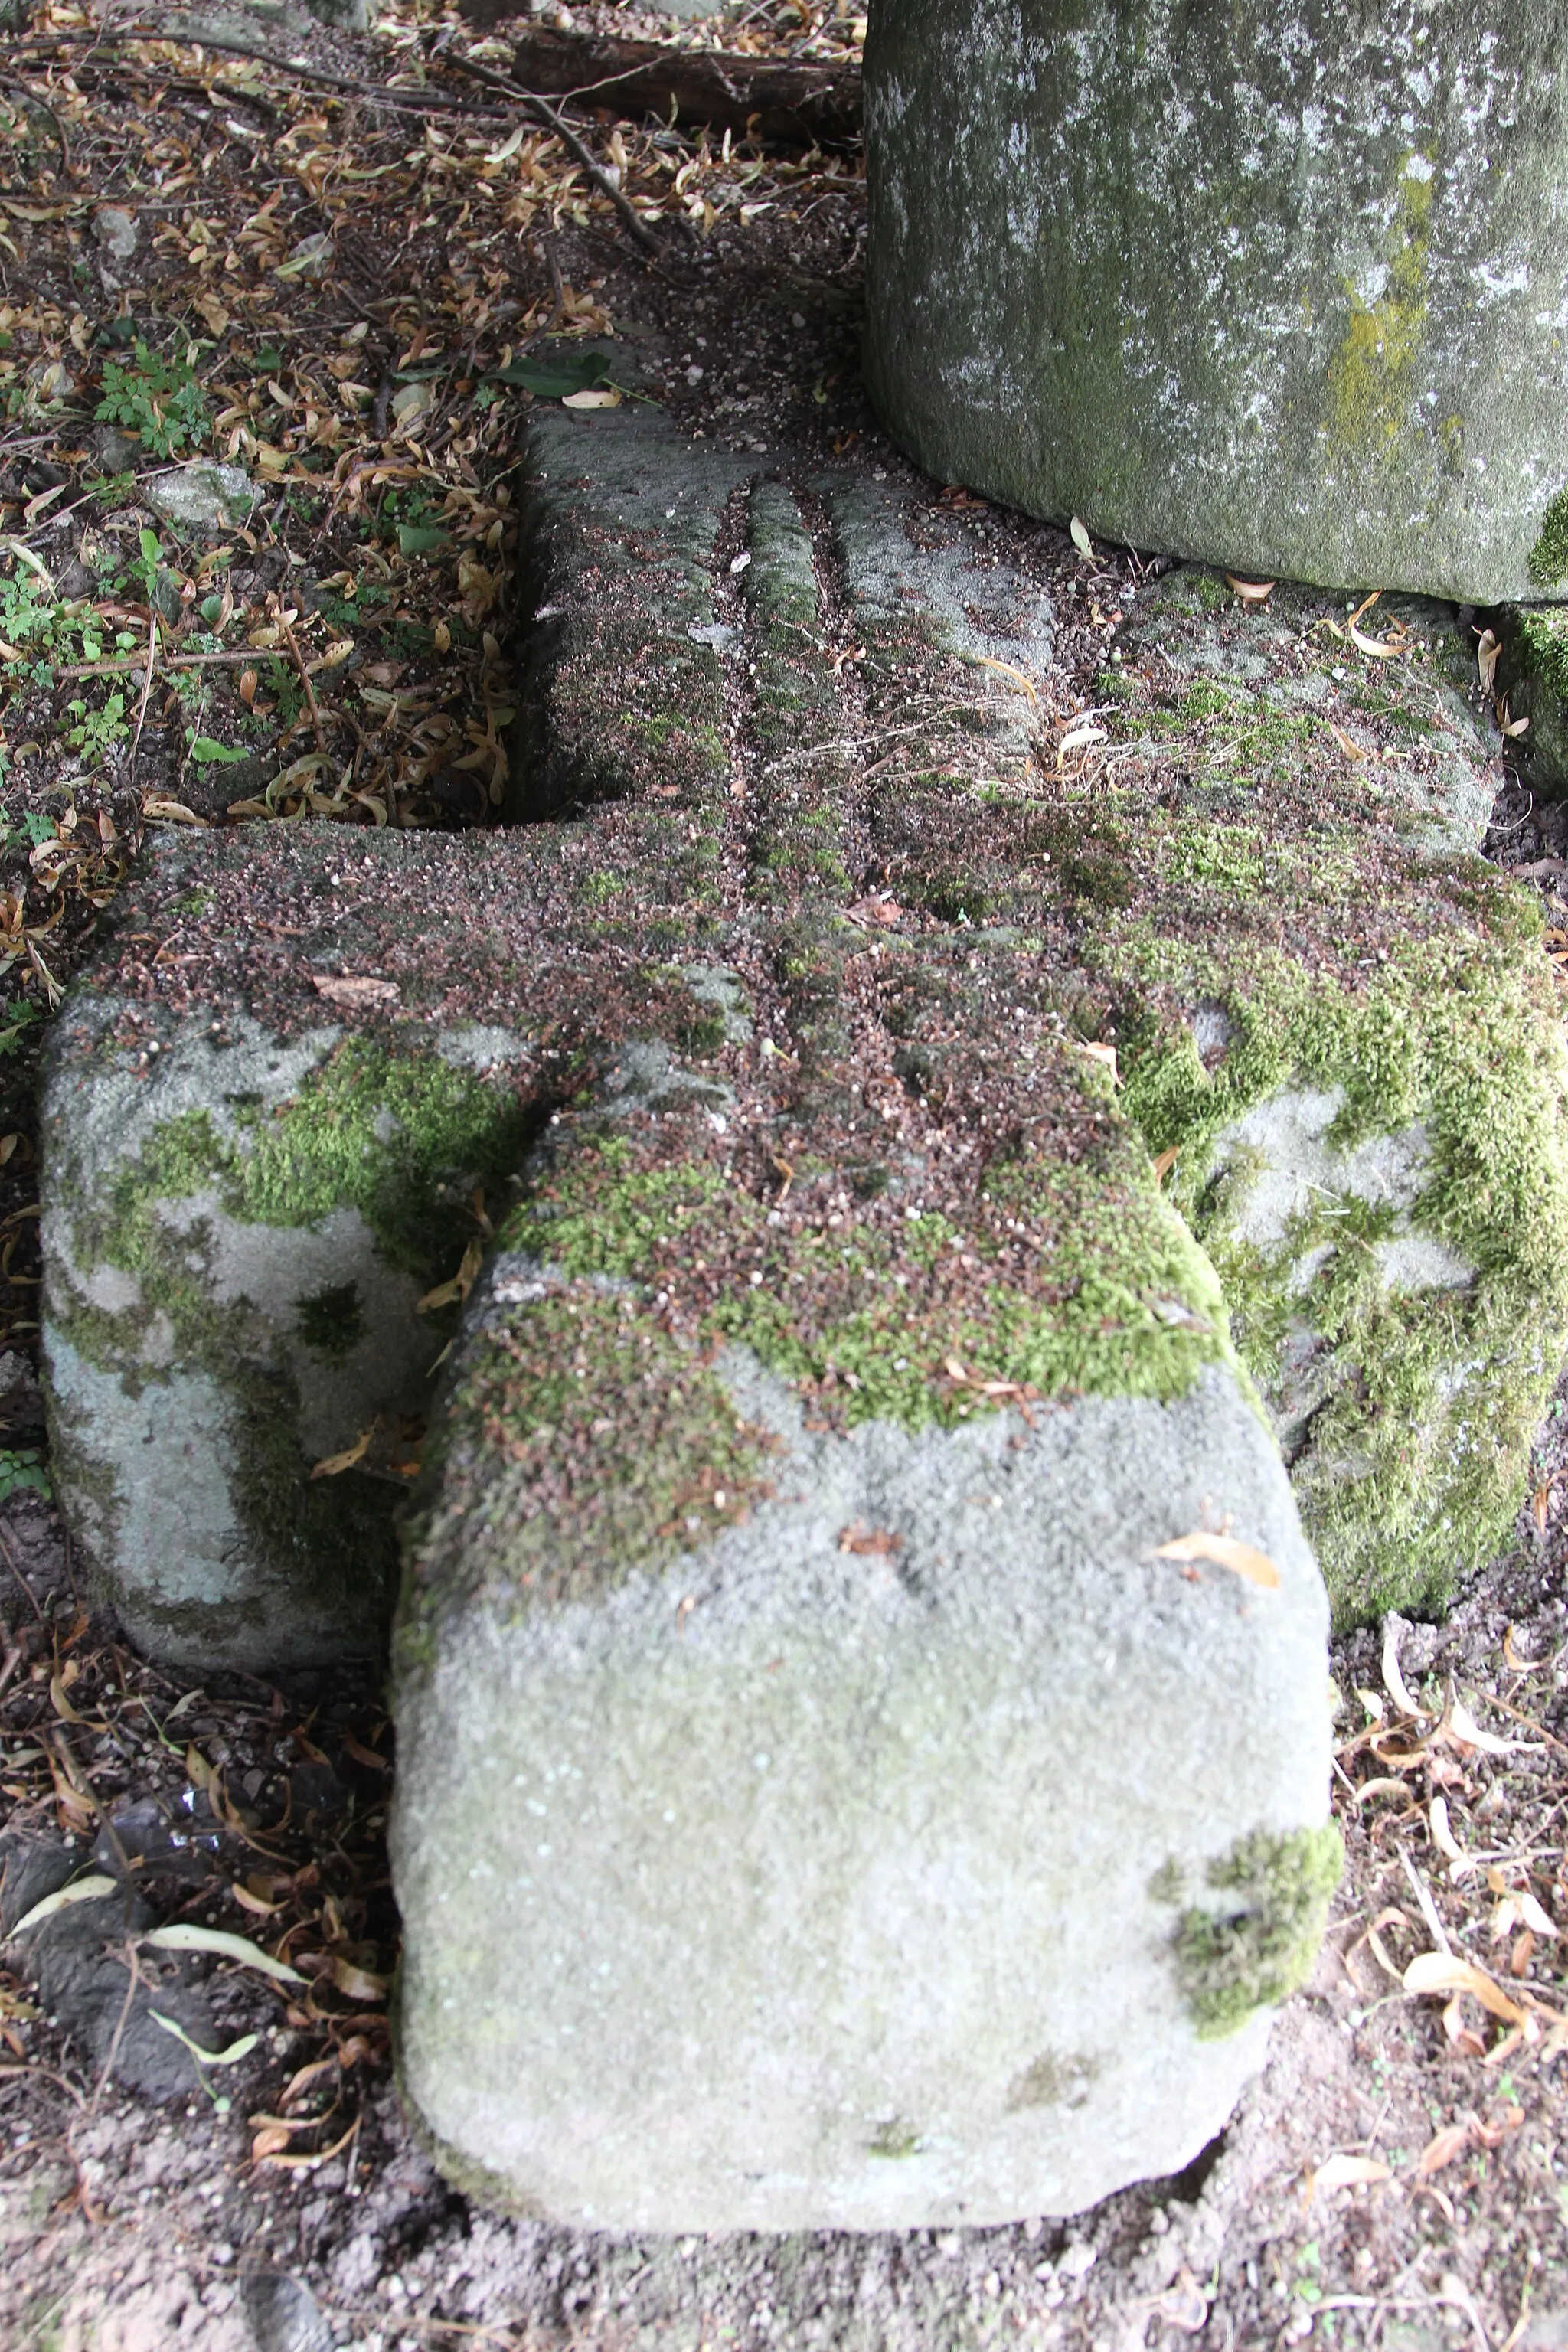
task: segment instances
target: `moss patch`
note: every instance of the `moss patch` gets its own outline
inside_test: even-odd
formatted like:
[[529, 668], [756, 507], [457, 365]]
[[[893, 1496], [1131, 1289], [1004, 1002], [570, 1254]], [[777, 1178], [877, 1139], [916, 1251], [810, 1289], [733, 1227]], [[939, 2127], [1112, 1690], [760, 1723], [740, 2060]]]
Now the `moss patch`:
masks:
[[[1205, 1070], [1185, 1020], [1152, 1024], [1127, 1048], [1125, 1101], [1154, 1152], [1176, 1151], [1172, 1194], [1212, 1254], [1226, 1288], [1237, 1343], [1265, 1394], [1279, 1392], [1283, 1352], [1294, 1329], [1326, 1352], [1326, 1393], [1295, 1476], [1299, 1498], [1342, 1624], [1375, 1616], [1390, 1606], [1432, 1605], [1497, 1546], [1515, 1508], [1529, 1447], [1568, 1337], [1568, 1137], [1563, 1119], [1561, 1057], [1545, 966], [1521, 950], [1532, 911], [1521, 896], [1500, 908], [1501, 938], [1434, 939], [1392, 950], [1374, 983], [1332, 985], [1279, 953], [1255, 953], [1232, 972], [1222, 1000], [1231, 1035], [1218, 1066]], [[1292, 1086], [1341, 1089], [1345, 1099], [1329, 1139], [1345, 1145], [1421, 1120], [1431, 1153], [1413, 1221], [1477, 1270], [1468, 1288], [1392, 1295], [1377, 1277], [1374, 1245], [1387, 1236], [1388, 1215], [1351, 1203], [1317, 1202], [1268, 1255], [1225, 1239], [1225, 1187], [1212, 1184], [1215, 1137], [1252, 1106]], [[1334, 1255], [1303, 1294], [1293, 1275], [1306, 1252], [1326, 1244]]]
[[1539, 534], [1533, 544], [1526, 562], [1531, 583], [1544, 592], [1557, 588], [1568, 574], [1568, 488], [1557, 493], [1545, 510]]
[[[643, 1299], [589, 1281], [568, 1282], [521, 1315], [495, 1315], [470, 1342], [443, 1422], [433, 1495], [410, 1528], [410, 1551], [417, 1559], [461, 1559], [461, 1583], [496, 1577], [531, 1601], [560, 1601], [613, 1581], [631, 1564], [654, 1566], [740, 1518], [765, 1487], [770, 1438], [739, 1421], [700, 1353], [672, 1336]], [[432, 1580], [416, 1578], [412, 1591], [416, 1617]]]
[[552, 1132], [551, 1163], [497, 1237], [502, 1261], [541, 1267], [544, 1291], [529, 1304], [491, 1308], [458, 1373], [412, 1546], [416, 1570], [406, 1622], [486, 1578], [532, 1600], [594, 1589], [705, 1541], [768, 1491], [772, 1443], [739, 1422], [711, 1366], [724, 1346], [740, 1345], [795, 1388], [817, 1431], [886, 1418], [911, 1430], [1057, 1397], [1089, 1393], [1177, 1398], [1209, 1363], [1234, 1365], [1218, 1285], [1186, 1228], [1162, 1200], [1135, 1139], [1115, 1114], [1097, 1065], [1058, 1044], [1019, 1085], [1037, 1120], [1075, 1131], [1077, 1152], [1065, 1164], [1009, 1119], [1005, 1075], [948, 1056], [942, 1083], [968, 1088], [1004, 1129], [1001, 1148], [962, 1167], [962, 1181], [923, 1180], [924, 1207], [911, 1205], [906, 1156], [866, 1161], [847, 1121], [844, 1155], [826, 1155], [837, 1096], [817, 1115], [812, 1148], [793, 1147], [786, 1198], [778, 1200], [780, 1153], [760, 1140], [746, 1150], [700, 1118], [565, 1118]]
[[350, 1355], [363, 1335], [366, 1325], [357, 1283], [331, 1286], [299, 1301], [296, 1328], [304, 1344], [331, 1360], [341, 1361]]
[[[72, 1220], [74, 1257], [82, 1273], [110, 1266], [135, 1276], [142, 1303], [113, 1313], [79, 1297], [56, 1298], [55, 1326], [89, 1361], [116, 1374], [129, 1394], [162, 1382], [165, 1366], [206, 1373], [226, 1402], [231, 1501], [256, 1555], [272, 1572], [371, 1624], [384, 1614], [395, 1570], [392, 1521], [396, 1488], [353, 1475], [316, 1481], [298, 1437], [300, 1401], [279, 1332], [262, 1328], [249, 1301], [213, 1296], [208, 1222], [200, 1217], [177, 1232], [160, 1209], [209, 1193], [237, 1221], [296, 1230], [346, 1206], [363, 1213], [385, 1262], [429, 1282], [452, 1271], [471, 1225], [465, 1197], [475, 1179], [498, 1186], [521, 1160], [527, 1125], [513, 1092], [426, 1054], [403, 1056], [364, 1039], [350, 1039], [291, 1098], [270, 1112], [253, 1103], [238, 1105], [234, 1132], [224, 1135], [207, 1113], [187, 1113], [155, 1130], [135, 1160], [121, 1164], [97, 1202], [79, 1203]], [[364, 1327], [362, 1303], [352, 1281], [299, 1299], [293, 1330], [308, 1348], [339, 1363], [352, 1352]], [[172, 1339], [148, 1361], [144, 1346], [161, 1323]], [[428, 1349], [436, 1334], [410, 1327], [410, 1351]], [[85, 1476], [90, 1469], [68, 1431], [65, 1452]]]
[[1331, 1824], [1283, 1835], [1255, 1832], [1210, 1865], [1205, 1876], [1219, 1905], [1187, 1907], [1177, 1925], [1173, 1948], [1182, 1995], [1202, 2039], [1220, 2038], [1237, 2031], [1258, 2008], [1277, 2005], [1306, 1981], [1327, 1924], [1328, 1904], [1342, 1873], [1343, 1849], [1338, 1830]]
[[237, 1105], [233, 1136], [222, 1135], [207, 1112], [191, 1112], [162, 1127], [110, 1186], [107, 1217], [82, 1263], [105, 1260], [137, 1271], [140, 1235], [154, 1203], [215, 1190], [226, 1211], [239, 1221], [293, 1229], [311, 1225], [342, 1206], [363, 1214], [388, 1264], [423, 1276], [466, 1238], [466, 1191], [477, 1181], [495, 1188], [518, 1168], [528, 1130], [527, 1112], [509, 1089], [426, 1052], [401, 1054], [364, 1037], [350, 1037], [291, 1098], [269, 1113], [257, 1105]]

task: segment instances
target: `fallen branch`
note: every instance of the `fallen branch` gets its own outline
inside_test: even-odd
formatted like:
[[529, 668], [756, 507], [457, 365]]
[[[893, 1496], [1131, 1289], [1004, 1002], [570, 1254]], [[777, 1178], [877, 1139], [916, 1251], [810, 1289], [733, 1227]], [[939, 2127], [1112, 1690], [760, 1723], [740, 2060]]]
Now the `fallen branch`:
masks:
[[[438, 91], [403, 89], [333, 72], [303, 60], [283, 58], [268, 48], [210, 32], [182, 31], [175, 26], [161, 29], [120, 27], [108, 36], [94, 29], [60, 28], [17, 44], [11, 53], [14, 62], [26, 51], [47, 60], [52, 51], [68, 45], [86, 45], [93, 53], [72, 67], [75, 72], [100, 65], [110, 70], [115, 52], [151, 43], [203, 48], [250, 59], [274, 71], [329, 89], [347, 91], [394, 109], [420, 112], [437, 111], [493, 119], [501, 110]], [[234, 94], [248, 100], [248, 92]]]
[[[517, 83], [536, 93], [586, 101], [627, 121], [650, 113], [665, 121], [726, 128], [778, 145], [844, 147], [858, 142], [862, 130], [861, 75], [858, 65], [786, 61], [720, 51], [678, 49], [658, 42], [597, 37], [531, 25], [516, 44], [512, 73]], [[511, 0], [463, 0], [463, 13], [475, 26], [487, 26], [523, 10]], [[449, 52], [445, 64], [462, 62]]]

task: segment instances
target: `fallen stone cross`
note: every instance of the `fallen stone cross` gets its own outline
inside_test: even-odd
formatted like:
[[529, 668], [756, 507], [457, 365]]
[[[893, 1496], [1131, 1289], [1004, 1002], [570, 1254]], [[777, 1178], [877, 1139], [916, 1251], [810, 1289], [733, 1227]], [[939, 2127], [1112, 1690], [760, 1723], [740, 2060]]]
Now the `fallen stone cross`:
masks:
[[1487, 604], [1552, 593], [1568, 570], [1568, 415], [1559, 389], [1568, 237], [1557, 197], [1568, 117], [1559, 11], [1532, 0], [1497, 18], [1466, 0], [1400, 0], [1371, 16], [1277, 4], [1194, 16], [1150, 0], [1089, 16], [1058, 0], [901, 0], [873, 10], [864, 73], [869, 192], [868, 378], [892, 435], [930, 471], [1062, 522], [1076, 514], [1108, 539], [1229, 565], [1253, 576], [1416, 590]]
[[1495, 742], [1464, 693], [1474, 662], [1448, 611], [1408, 599], [1348, 627], [1342, 605], [1292, 589], [1249, 606], [1206, 572], [1177, 569], [1117, 605], [1092, 714], [1053, 713], [1051, 584], [1018, 532], [873, 473], [742, 461], [634, 407], [533, 418], [525, 531], [533, 606], [504, 826], [458, 837], [279, 824], [161, 844], [58, 1019], [46, 1103], [45, 1321], [60, 1494], [132, 1636], [161, 1656], [257, 1669], [372, 1645], [388, 1613], [409, 1476], [395, 1636], [403, 2088], [453, 2179], [519, 2211], [614, 2229], [895, 2227], [1077, 2210], [1128, 2179], [1180, 2167], [1219, 2126], [1316, 1947], [1338, 1854], [1326, 1817], [1328, 1592], [1342, 1622], [1436, 1601], [1507, 1523], [1568, 1328], [1563, 1044], [1532, 905], [1475, 856], [1496, 779]]

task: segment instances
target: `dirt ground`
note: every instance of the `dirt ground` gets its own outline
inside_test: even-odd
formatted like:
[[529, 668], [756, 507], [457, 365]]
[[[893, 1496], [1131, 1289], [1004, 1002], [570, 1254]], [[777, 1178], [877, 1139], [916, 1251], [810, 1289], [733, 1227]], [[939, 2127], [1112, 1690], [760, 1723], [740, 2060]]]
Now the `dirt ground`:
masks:
[[[863, 206], [856, 157], [767, 155], [700, 136], [573, 116], [659, 244], [650, 261], [564, 146], [460, 62], [504, 75], [510, 51], [423, 0], [402, 0], [363, 41], [290, 21], [279, 49], [308, 68], [127, 36], [146, 16], [44, 6], [9, 43], [0, 79], [0, 1920], [7, 1927], [84, 1868], [111, 1883], [113, 1920], [68, 1907], [0, 1949], [0, 2338], [29, 2352], [424, 2346], [899, 2347], [1367, 2345], [1568, 2352], [1568, 1389], [1542, 1433], [1513, 1543], [1437, 1625], [1398, 1626], [1341, 1645], [1335, 1800], [1349, 1864], [1317, 1976], [1279, 2020], [1269, 2066], [1225, 2135], [1179, 2179], [1131, 2190], [1074, 2221], [898, 2237], [606, 2242], [481, 2215], [440, 2184], [402, 2123], [393, 2087], [384, 2002], [397, 1945], [382, 1832], [393, 1758], [374, 1672], [196, 1682], [141, 1663], [94, 1611], [52, 1513], [37, 1388], [34, 1089], [49, 1013], [149, 827], [281, 822], [306, 812], [359, 824], [482, 824], [499, 803], [514, 618], [516, 437], [540, 336], [617, 341], [683, 425], [766, 457], [781, 437], [878, 473], [898, 468], [858, 394], [855, 342]], [[1057, 583], [1060, 625], [1046, 718], [1065, 727], [1089, 701], [1131, 555], [1079, 567], [1065, 534], [1026, 527]], [[243, 522], [182, 536], [146, 504], [148, 473], [192, 454], [240, 467], [262, 495]], [[1562, 817], [1511, 777], [1488, 841], [1567, 928]], [[795, 2], [731, 25], [726, 43], [786, 54], [853, 53], [858, 18]], [[149, 1942], [173, 1925], [240, 1937], [292, 1973], [280, 1979], [239, 1954]], [[607, 6], [574, 12], [583, 26], [648, 27]]]

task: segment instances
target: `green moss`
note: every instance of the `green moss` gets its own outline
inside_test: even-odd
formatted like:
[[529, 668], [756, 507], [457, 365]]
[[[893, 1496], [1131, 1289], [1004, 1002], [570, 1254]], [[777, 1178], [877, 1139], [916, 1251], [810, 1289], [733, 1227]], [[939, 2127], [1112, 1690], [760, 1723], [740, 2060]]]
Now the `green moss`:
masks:
[[464, 1202], [475, 1180], [494, 1188], [517, 1168], [525, 1148], [528, 1118], [506, 1087], [426, 1052], [399, 1054], [362, 1037], [349, 1038], [290, 1099], [270, 1111], [241, 1104], [232, 1137], [221, 1136], [207, 1113], [194, 1112], [163, 1126], [115, 1177], [99, 1252], [119, 1265], [132, 1263], [118, 1248], [147, 1204], [215, 1190], [226, 1211], [243, 1222], [294, 1228], [313, 1225], [339, 1207], [359, 1210], [388, 1264], [423, 1277], [466, 1231]]
[[1331, 430], [1338, 447], [1371, 460], [1392, 459], [1411, 424], [1411, 401], [1415, 364], [1426, 329], [1427, 255], [1432, 194], [1431, 161], [1411, 155], [1395, 190], [1395, 215], [1386, 247], [1387, 272], [1382, 295], [1369, 305], [1347, 284], [1350, 312], [1343, 337], [1330, 366]]
[[[562, 1601], [616, 1580], [627, 1565], [653, 1566], [741, 1519], [765, 1487], [772, 1439], [739, 1421], [701, 1353], [670, 1337], [645, 1301], [588, 1279], [567, 1283], [521, 1315], [492, 1318], [469, 1343], [421, 1490], [437, 1497], [416, 1512], [410, 1529], [410, 1558], [426, 1560], [454, 1553], [465, 1581], [489, 1571], [532, 1601]], [[404, 1669], [415, 1666], [426, 1596], [437, 1597], [437, 1580], [414, 1579], [403, 1615], [416, 1645], [399, 1649]]]
[[1331, 1824], [1282, 1835], [1258, 1832], [1240, 1841], [1206, 1870], [1207, 1885], [1223, 1900], [1218, 1907], [1194, 1906], [1184, 1911], [1175, 1931], [1173, 1948], [1183, 1997], [1202, 2039], [1220, 2039], [1238, 2030], [1259, 2007], [1277, 2005], [1307, 1980], [1326, 1926], [1328, 1904], [1342, 1873], [1343, 1849], [1338, 1830]]
[[1568, 488], [1559, 491], [1545, 509], [1541, 530], [1528, 557], [1527, 567], [1531, 583], [1545, 592], [1558, 587], [1568, 573]]
[[[1179, 701], [1115, 717], [1115, 732], [1123, 738], [1146, 733], [1163, 744], [1180, 739], [1184, 757], [1204, 768], [1240, 772], [1270, 769], [1300, 758], [1320, 723], [1306, 712], [1283, 707], [1265, 695], [1255, 695], [1240, 686], [1201, 677], [1187, 688]], [[1131, 691], [1119, 698], [1131, 705], [1136, 698]]]
[[296, 1329], [306, 1345], [331, 1360], [344, 1360], [363, 1338], [366, 1324], [356, 1282], [352, 1282], [330, 1286], [299, 1301]]
[[[1524, 674], [1535, 678], [1558, 700], [1568, 705], [1568, 613], [1520, 611], [1512, 616], [1510, 633], [1516, 667]], [[1556, 577], [1568, 572], [1568, 492], [1563, 494], [1563, 508], [1562, 567]]]
[[[695, 1260], [745, 1270], [704, 1309], [698, 1343], [738, 1342], [802, 1389], [829, 1388], [847, 1425], [885, 1417], [910, 1428], [954, 1424], [988, 1406], [983, 1382], [1007, 1393], [1144, 1395], [1167, 1400], [1187, 1392], [1205, 1362], [1231, 1360], [1223, 1299], [1206, 1260], [1121, 1139], [1095, 1166], [1065, 1166], [1025, 1157], [992, 1167], [973, 1232], [962, 1236], [944, 1214], [871, 1213], [885, 1187], [866, 1187], [856, 1220], [770, 1224], [765, 1203], [700, 1159], [641, 1169], [625, 1140], [585, 1137], [536, 1198], [512, 1213], [500, 1240], [577, 1278], [597, 1277], [667, 1290]], [[1002, 1234], [1030, 1229], [1046, 1277], [1021, 1281], [1003, 1260]], [[970, 1257], [976, 1270], [962, 1298], [952, 1298], [946, 1276], [955, 1255]], [[948, 1369], [955, 1357], [973, 1378], [958, 1384]]]
[[[1123, 1049], [1124, 1101], [1153, 1152], [1179, 1151], [1171, 1191], [1219, 1268], [1242, 1356], [1265, 1392], [1279, 1392], [1283, 1352], [1292, 1331], [1307, 1333], [1333, 1370], [1294, 1483], [1342, 1625], [1374, 1617], [1389, 1608], [1434, 1605], [1500, 1542], [1515, 1509], [1530, 1444], [1568, 1339], [1568, 1164], [1561, 1060], [1549, 976], [1518, 933], [1530, 926], [1522, 905], [1514, 922], [1495, 893], [1492, 910], [1500, 936], [1408, 941], [1361, 988], [1332, 984], [1279, 952], [1234, 958], [1222, 1002], [1233, 1033], [1218, 1067], [1205, 1071], [1184, 1022], [1130, 1025]], [[1387, 1213], [1348, 1201], [1317, 1201], [1266, 1255], [1226, 1238], [1226, 1187], [1246, 1182], [1245, 1168], [1215, 1183], [1214, 1139], [1252, 1106], [1295, 1086], [1342, 1089], [1344, 1102], [1329, 1139], [1341, 1146], [1422, 1121], [1431, 1153], [1412, 1221], [1476, 1270], [1468, 1287], [1393, 1295], [1379, 1283], [1373, 1250], [1387, 1230]], [[1303, 1253], [1327, 1243], [1334, 1255], [1305, 1294], [1294, 1283]]]
[[[160, 1317], [172, 1328], [174, 1369], [205, 1372], [226, 1400], [233, 1504], [258, 1557], [282, 1578], [369, 1626], [384, 1616], [395, 1575], [394, 1487], [354, 1476], [314, 1480], [298, 1437], [300, 1400], [285, 1356], [245, 1299], [215, 1299], [207, 1269], [210, 1226], [199, 1214], [176, 1232], [159, 1208], [207, 1194], [237, 1221], [293, 1229], [311, 1225], [342, 1206], [361, 1212], [385, 1262], [427, 1283], [450, 1273], [472, 1228], [465, 1201], [475, 1180], [499, 1187], [524, 1152], [527, 1123], [510, 1090], [426, 1054], [405, 1055], [353, 1038], [289, 1100], [269, 1112], [257, 1103], [238, 1105], [234, 1132], [222, 1135], [207, 1113], [189, 1113], [155, 1130], [136, 1159], [120, 1165], [100, 1201], [77, 1206], [72, 1251], [83, 1269], [110, 1265], [137, 1277], [142, 1304], [113, 1314], [79, 1299], [59, 1304], [55, 1325], [85, 1359], [116, 1374], [130, 1391], [163, 1381], [162, 1362], [145, 1363], [142, 1348]], [[363, 1311], [355, 1286], [348, 1282], [299, 1300], [295, 1329], [304, 1344], [341, 1362], [363, 1331]], [[102, 1497], [111, 1525], [114, 1497]]]

